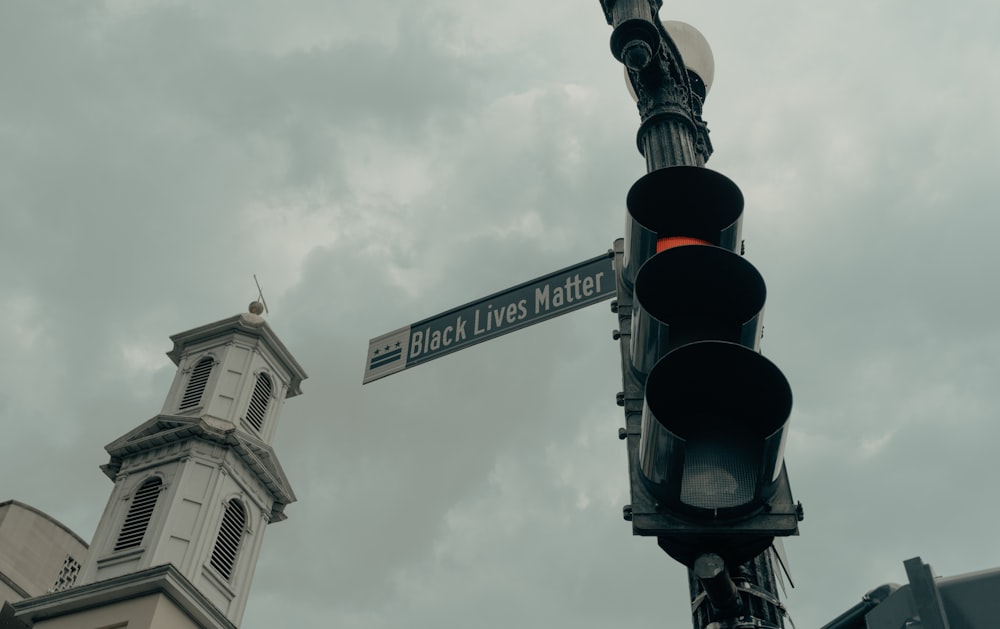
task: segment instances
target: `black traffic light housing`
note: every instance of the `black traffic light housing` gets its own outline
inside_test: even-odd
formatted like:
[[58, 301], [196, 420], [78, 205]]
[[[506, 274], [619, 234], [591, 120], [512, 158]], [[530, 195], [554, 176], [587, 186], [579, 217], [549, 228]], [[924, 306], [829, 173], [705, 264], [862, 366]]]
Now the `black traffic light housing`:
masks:
[[766, 290], [761, 274], [738, 253], [743, 200], [740, 190], [727, 177], [702, 167], [680, 166], [650, 172], [636, 183], [628, 194], [629, 221], [619, 280], [621, 290], [632, 292], [631, 333], [628, 367], [643, 389], [641, 421], [633, 417], [627, 430], [632, 498], [630, 515], [634, 534], [657, 536], [662, 549], [689, 568], [700, 555], [713, 552], [735, 567], [769, 548], [775, 536], [796, 535], [800, 511], [792, 500], [783, 454], [792, 400], [790, 386], [780, 370], [758, 352]]

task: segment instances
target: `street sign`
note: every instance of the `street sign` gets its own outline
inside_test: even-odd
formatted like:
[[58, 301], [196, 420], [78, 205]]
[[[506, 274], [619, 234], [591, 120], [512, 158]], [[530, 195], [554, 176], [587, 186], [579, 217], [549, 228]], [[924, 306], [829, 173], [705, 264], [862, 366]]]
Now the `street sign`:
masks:
[[612, 259], [610, 252], [477, 300], [380, 336], [370, 340], [363, 381], [364, 384], [478, 343], [540, 322], [613, 297], [617, 293]]

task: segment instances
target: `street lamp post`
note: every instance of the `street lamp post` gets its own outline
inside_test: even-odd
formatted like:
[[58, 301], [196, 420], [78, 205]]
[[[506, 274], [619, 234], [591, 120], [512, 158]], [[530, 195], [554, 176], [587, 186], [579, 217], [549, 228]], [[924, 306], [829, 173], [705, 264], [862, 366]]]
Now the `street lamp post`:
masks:
[[632, 502], [623, 511], [635, 534], [657, 536], [660, 547], [688, 568], [694, 629], [734, 629], [748, 627], [783, 629], [784, 608], [778, 597], [772, 544], [774, 537], [796, 534], [802, 506], [793, 503], [782, 456], [792, 395], [783, 374], [758, 352], [765, 288], [758, 272], [741, 257], [742, 194], [727, 178], [703, 167], [713, 151], [701, 108], [715, 76], [711, 51], [700, 32], [685, 24], [658, 20], [662, 0], [600, 0], [612, 28], [611, 53], [624, 65], [629, 88], [641, 114], [637, 142], [649, 172], [630, 190], [625, 242], [614, 243], [618, 294], [612, 308], [619, 316], [623, 386], [618, 402], [624, 408], [626, 423], [619, 436], [627, 442]]

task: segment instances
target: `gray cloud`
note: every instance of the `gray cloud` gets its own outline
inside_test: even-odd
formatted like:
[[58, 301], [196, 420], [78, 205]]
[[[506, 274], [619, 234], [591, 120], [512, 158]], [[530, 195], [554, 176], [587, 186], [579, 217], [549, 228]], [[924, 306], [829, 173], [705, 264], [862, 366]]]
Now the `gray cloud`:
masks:
[[[368, 2], [149, 2], [6, 3], [0, 9], [0, 281], [0, 414], [8, 431], [0, 449], [9, 495], [44, 509], [89, 539], [111, 486], [99, 471], [104, 445], [158, 411], [174, 371], [164, 355], [170, 334], [233, 314], [256, 295], [255, 272], [272, 307], [271, 324], [310, 374], [302, 396], [287, 403], [275, 446], [300, 500], [268, 533], [243, 626], [439, 626], [662, 625], [687, 623], [686, 575], [647, 539], [633, 539], [620, 513], [628, 499], [625, 452], [614, 433], [623, 420], [613, 398], [620, 385], [613, 317], [604, 304], [483, 344], [362, 388], [359, 383], [368, 338], [600, 253], [622, 234], [625, 193], [645, 167], [635, 148], [636, 117], [607, 44], [610, 33], [597, 3]], [[998, 471], [991, 452], [997, 355], [993, 152], [1000, 130], [995, 34], [998, 8], [982, 2], [934, 15], [901, 2], [813, 6], [790, 2], [725, 5], [679, 2], [665, 5], [662, 16], [692, 22], [712, 41], [718, 72], [706, 109], [716, 153], [708, 164], [738, 182], [747, 200], [744, 228], [749, 256], [769, 283], [764, 350], [790, 378], [796, 400], [787, 455], [793, 488], [807, 509], [801, 537], [786, 542], [797, 584], [788, 602], [798, 626], [820, 626], [881, 582], [905, 580], [901, 561], [918, 553], [944, 575], [1000, 564], [989, 550], [998, 509], [987, 488]]]

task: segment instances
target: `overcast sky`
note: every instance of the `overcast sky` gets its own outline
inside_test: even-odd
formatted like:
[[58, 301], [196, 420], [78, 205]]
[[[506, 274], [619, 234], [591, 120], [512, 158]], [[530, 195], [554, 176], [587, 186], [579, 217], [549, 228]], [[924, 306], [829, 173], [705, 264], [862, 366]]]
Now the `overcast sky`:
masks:
[[[617, 321], [605, 302], [361, 387], [368, 339], [468, 301], [600, 254], [624, 233], [625, 193], [646, 168], [634, 145], [639, 120], [607, 43], [611, 32], [597, 0], [376, 0], [62, 1], [0, 0], [0, 422], [0, 495], [38, 506], [90, 540], [112, 486], [97, 467], [108, 459], [102, 447], [159, 411], [174, 373], [168, 335], [238, 313], [256, 296], [255, 272], [270, 308], [269, 322], [311, 376], [286, 407], [274, 446], [299, 499], [284, 522], [269, 526], [242, 628], [690, 627], [685, 570], [621, 520], [628, 493], [616, 343], [610, 338]], [[789, 378], [795, 398], [787, 457], [793, 492], [806, 508], [800, 536], [786, 542], [796, 586], [787, 602], [798, 627], [819, 627], [885, 581], [906, 582], [902, 560], [919, 555], [942, 576], [997, 566], [1000, 337], [996, 242], [999, 231], [996, 148], [1000, 141], [1000, 2], [974, 0], [952, 5], [898, 1], [666, 1], [660, 17], [693, 23], [713, 45], [717, 76], [704, 110], [716, 151], [708, 165], [732, 178], [744, 191], [746, 253], [769, 285], [763, 351]]]

